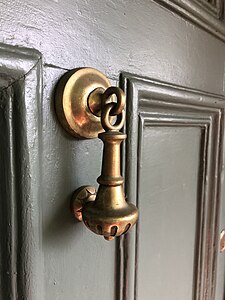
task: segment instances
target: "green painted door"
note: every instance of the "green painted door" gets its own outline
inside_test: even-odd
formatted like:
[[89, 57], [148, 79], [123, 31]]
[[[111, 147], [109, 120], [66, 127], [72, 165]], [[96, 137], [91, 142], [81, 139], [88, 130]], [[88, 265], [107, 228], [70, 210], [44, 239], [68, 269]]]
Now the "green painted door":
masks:
[[[132, 300], [224, 300], [225, 264], [225, 254], [220, 252], [219, 240], [221, 231], [225, 228], [224, 171], [224, 107], [225, 25], [223, 9], [224, 1], [188, 0], [133, 1], [91, 0], [80, 1], [64, 0], [0, 1], [1, 16], [0, 59], [0, 141], [0, 299], [5, 300], [73, 300], [77, 299]], [[139, 207], [140, 217], [138, 224], [130, 233], [115, 241], [109, 242], [87, 230], [85, 226], [75, 221], [69, 212], [69, 202], [73, 191], [81, 185], [90, 184], [95, 185], [100, 172], [102, 152], [102, 143], [98, 140], [77, 140], [68, 135], [59, 124], [54, 109], [54, 90], [57, 82], [62, 75], [71, 69], [86, 66], [96, 68], [108, 76], [112, 84], [123, 88], [127, 97], [127, 112], [126, 129], [128, 137], [124, 154], [125, 187], [127, 196]]]

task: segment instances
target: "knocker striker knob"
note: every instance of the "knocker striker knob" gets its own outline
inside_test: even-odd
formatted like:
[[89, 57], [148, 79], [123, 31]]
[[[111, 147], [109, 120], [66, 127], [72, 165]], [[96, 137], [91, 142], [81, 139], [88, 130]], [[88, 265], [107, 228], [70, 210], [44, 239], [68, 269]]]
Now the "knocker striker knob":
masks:
[[111, 87], [106, 77], [97, 70], [89, 68], [84, 68], [72, 72], [62, 79], [56, 93], [56, 109], [59, 119], [66, 130], [70, 133], [77, 137], [84, 138], [95, 138], [97, 135], [104, 143], [101, 175], [97, 179], [99, 186], [97, 193], [95, 188], [91, 186], [82, 186], [74, 192], [71, 203], [71, 209], [74, 215], [79, 221], [83, 221], [90, 230], [99, 235], [103, 235], [105, 239], [110, 240], [125, 233], [137, 222], [138, 216], [138, 209], [133, 204], [129, 203], [125, 197], [123, 189], [124, 180], [121, 174], [121, 143], [126, 139], [126, 135], [120, 131], [124, 124], [125, 120], [125, 96], [123, 91], [119, 88], [115, 87]]

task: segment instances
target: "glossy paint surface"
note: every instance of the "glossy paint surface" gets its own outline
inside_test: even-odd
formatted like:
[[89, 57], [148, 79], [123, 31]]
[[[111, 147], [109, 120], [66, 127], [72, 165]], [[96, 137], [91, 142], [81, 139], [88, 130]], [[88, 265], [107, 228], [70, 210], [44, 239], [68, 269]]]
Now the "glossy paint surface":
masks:
[[[10, 266], [2, 264], [6, 273], [10, 270], [11, 277], [2, 276], [2, 283], [8, 283], [2, 291], [3, 299], [16, 299], [17, 293], [27, 300], [95, 299], [146, 300], [150, 294], [153, 299], [191, 299], [193, 265], [188, 264], [194, 259], [195, 222], [196, 202], [198, 195], [196, 180], [200, 177], [198, 170], [202, 155], [200, 148], [201, 132], [200, 127], [169, 127], [147, 128], [143, 136], [143, 167], [138, 173], [126, 171], [129, 176], [127, 190], [134, 202], [140, 196], [140, 218], [139, 249], [140, 261], [138, 271], [132, 266], [132, 260], [135, 255], [135, 237], [131, 233], [129, 252], [126, 247], [126, 237], [123, 241], [109, 243], [91, 233], [82, 225], [73, 220], [69, 211], [69, 200], [74, 190], [84, 184], [96, 185], [96, 179], [100, 174], [102, 145], [100, 140], [77, 140], [68, 135], [61, 127], [56, 118], [54, 107], [54, 91], [57, 81], [67, 70], [83, 66], [94, 67], [106, 74], [114, 85], [119, 85], [119, 74], [126, 72], [143, 77], [165, 82], [172, 85], [175, 90], [180, 86], [203, 91], [220, 95], [221, 99], [218, 103], [219, 115], [223, 116], [225, 46], [223, 42], [167, 9], [152, 1], [98, 0], [73, 1], [69, 0], [16, 1], [0, 1], [1, 52], [0, 59], [1, 116], [6, 116], [0, 127], [3, 144], [1, 160], [1, 165], [3, 186], [1, 190], [2, 210], [10, 212], [2, 217], [1, 230], [10, 236], [12, 232], [20, 232], [15, 238], [21, 242], [13, 246], [14, 238], [8, 238], [7, 242], [14, 250], [10, 251], [15, 260], [17, 248], [22, 257], [19, 264], [21, 269], [15, 269], [16, 261], [12, 260]], [[130, 137], [127, 145], [128, 153], [133, 153], [126, 160], [132, 170], [136, 161], [140, 144], [137, 135], [139, 129], [133, 125], [139, 122], [141, 113], [149, 114], [152, 110], [159, 121], [173, 111], [172, 107], [166, 107], [161, 115], [161, 108], [147, 108], [140, 104], [148, 89], [145, 85], [141, 96], [136, 98], [138, 88], [133, 91], [131, 82], [127, 87], [129, 100], [127, 115]], [[224, 296], [224, 271], [225, 259], [223, 254], [218, 256], [216, 300], [222, 300]], [[224, 191], [222, 183], [219, 187], [222, 198], [219, 213], [218, 230], [225, 227], [224, 208]], [[18, 196], [14, 198], [6, 193], [15, 172], [18, 183], [10, 188]], [[221, 159], [215, 182], [223, 182], [223, 164]], [[170, 103], [173, 96], [164, 90], [158, 100]], [[17, 225], [11, 230], [7, 223], [16, 210], [14, 221]], [[164, 244], [170, 243], [167, 251], [162, 247], [159, 252], [156, 246], [162, 239]], [[180, 98], [188, 105], [193, 99], [182, 92]], [[174, 276], [179, 276], [179, 289], [174, 291]], [[7, 248], [2, 247], [1, 262], [7, 257]], [[23, 138], [21, 144], [15, 129], [18, 125]], [[219, 140], [218, 144], [222, 145], [223, 131], [219, 138], [214, 134], [214, 140]], [[171, 277], [170, 269], [175, 263], [179, 264]], [[189, 112], [185, 106], [175, 111], [174, 116], [181, 111]], [[139, 181], [140, 191], [133, 194], [134, 187]], [[12, 160], [7, 153], [13, 156], [12, 172], [7, 173]], [[156, 256], [160, 254], [165, 264], [160, 265]], [[175, 207], [166, 209], [167, 199]], [[199, 96], [198, 101], [208, 107], [203, 100], [204, 96]], [[19, 50], [17, 46], [31, 48], [31, 50]], [[200, 118], [208, 114], [194, 112]], [[182, 235], [188, 238], [181, 244]], [[149, 90], [155, 88], [148, 81]], [[20, 203], [20, 207], [14, 208], [14, 203]], [[210, 300], [202, 294], [201, 300]], [[12, 119], [14, 126], [6, 122]], [[13, 46], [5, 49], [5, 44]], [[3, 238], [0, 245], [6, 244]], [[163, 280], [168, 282], [162, 287]], [[13, 206], [8, 206], [9, 200]], [[21, 275], [15, 276], [16, 271]], [[154, 99], [154, 92], [150, 98]]]

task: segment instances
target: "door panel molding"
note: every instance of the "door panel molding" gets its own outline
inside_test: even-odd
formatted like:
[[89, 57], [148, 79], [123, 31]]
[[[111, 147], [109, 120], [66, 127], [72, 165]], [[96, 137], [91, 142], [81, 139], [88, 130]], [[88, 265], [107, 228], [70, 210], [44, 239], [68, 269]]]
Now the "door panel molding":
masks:
[[0, 194], [1, 199], [0, 206], [0, 228], [1, 234], [0, 245], [1, 285], [0, 294], [2, 299], [44, 299], [42, 292], [42, 261], [40, 221], [40, 201], [41, 197], [40, 172], [41, 165], [40, 161], [41, 149], [41, 106], [42, 84], [42, 69], [41, 56], [39, 52], [35, 50], [16, 47], [0, 44], [0, 131], [1, 139], [0, 158], [1, 170], [0, 175], [1, 179]]
[[[195, 262], [193, 267], [195, 271], [193, 277], [193, 295], [194, 299], [209, 300], [215, 299], [215, 294], [219, 232], [220, 181], [221, 175], [223, 138], [225, 98], [223, 96], [210, 94], [204, 92], [193, 90], [156, 81], [142, 78], [129, 74], [123, 74], [121, 78], [121, 86], [126, 91], [127, 97], [127, 127], [128, 139], [126, 147], [126, 156], [127, 160], [125, 173], [126, 179], [126, 192], [129, 199], [133, 199], [133, 203], [138, 206], [140, 200], [139, 197], [139, 175], [142, 162], [143, 132], [145, 128], [149, 126], [166, 127], [196, 127], [201, 128], [202, 134], [199, 173], [199, 186], [196, 219], [195, 252]], [[121, 256], [122, 261], [123, 287], [121, 291], [122, 296], [121, 299], [138, 299], [137, 283], [138, 279], [137, 275], [138, 265], [138, 250], [139, 246], [138, 237], [139, 225], [137, 229], [120, 241], [120, 249], [124, 246], [124, 252]]]
[[194, 23], [205, 30], [210, 33], [224, 42], [225, 40], [225, 32], [224, 11], [224, 1], [222, 0], [216, 1], [215, 5], [205, 0], [191, 0], [193, 1], [187, 0], [154, 0], [154, 1], [172, 11]]

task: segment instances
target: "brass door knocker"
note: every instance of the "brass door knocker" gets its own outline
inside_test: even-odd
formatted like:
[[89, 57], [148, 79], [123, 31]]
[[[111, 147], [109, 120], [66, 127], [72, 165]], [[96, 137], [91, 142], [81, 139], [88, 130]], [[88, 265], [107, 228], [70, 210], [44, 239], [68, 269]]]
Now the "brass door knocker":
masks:
[[64, 128], [71, 134], [76, 137], [83, 138], [94, 138], [98, 136], [104, 143], [103, 158], [101, 175], [97, 179], [99, 186], [97, 193], [95, 187], [89, 186], [82, 186], [75, 191], [71, 202], [71, 209], [74, 215], [79, 221], [83, 220], [85, 224], [90, 230], [99, 235], [103, 235], [105, 239], [110, 240], [127, 232], [136, 222], [138, 218], [138, 209], [132, 204], [127, 202], [124, 195], [123, 188], [124, 179], [121, 175], [121, 168], [120, 145], [126, 139], [126, 135], [120, 131], [124, 125], [125, 119], [125, 94], [119, 87], [111, 87], [109, 81], [102, 73], [95, 69], [89, 68], [83, 68], [68, 73], [61, 79], [56, 91], [56, 111], [59, 119]]

